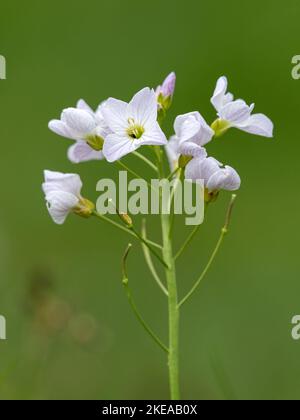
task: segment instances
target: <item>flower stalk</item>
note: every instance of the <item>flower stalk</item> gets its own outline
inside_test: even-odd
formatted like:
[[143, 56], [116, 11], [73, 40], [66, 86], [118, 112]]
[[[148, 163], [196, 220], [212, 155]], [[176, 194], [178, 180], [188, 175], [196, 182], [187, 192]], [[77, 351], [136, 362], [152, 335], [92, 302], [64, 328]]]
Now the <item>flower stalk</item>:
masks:
[[233, 194], [230, 201], [227, 211], [226, 216], [225, 223], [222, 229], [221, 228], [221, 233], [219, 239], [215, 248], [204, 270], [192, 288], [187, 294], [180, 302], [178, 306], [180, 308], [184, 305], [195, 292], [198, 288], [200, 284], [203, 280], [211, 267], [216, 257], [223, 242], [225, 236], [228, 232], [229, 226], [231, 219], [233, 209], [237, 195]]
[[141, 325], [144, 329], [154, 341], [164, 352], [169, 353], [169, 350], [162, 342], [145, 321], [138, 310], [133, 298], [131, 292], [129, 285], [129, 281], [127, 267], [127, 259], [132, 246], [133, 245], [129, 244], [126, 249], [124, 255], [122, 259], [122, 275], [123, 273], [122, 282], [123, 286], [126, 292], [127, 297], [134, 314]]
[[163, 256], [169, 267], [166, 271], [166, 277], [168, 288], [168, 300], [169, 322], [169, 352], [168, 359], [169, 377], [171, 400], [180, 400], [179, 375], [179, 315], [178, 298], [176, 278], [176, 271], [172, 248], [172, 242], [169, 236], [170, 228], [170, 215], [161, 215], [161, 219], [163, 240]]
[[[214, 262], [229, 228], [236, 195], [232, 195], [218, 241], [205, 268], [189, 292], [180, 301], [178, 294], [176, 272], [176, 263], [195, 237], [201, 225], [196, 225], [177, 253], [173, 254], [173, 233], [175, 229], [176, 195], [181, 180], [202, 185], [204, 192], [203, 196], [206, 210], [208, 204], [216, 201], [222, 190], [234, 192], [240, 188], [241, 178], [235, 169], [208, 155], [205, 147], [209, 142], [233, 128], [249, 133], [270, 138], [273, 134], [273, 123], [265, 114], [253, 114], [254, 104], [248, 106], [244, 100], [234, 100], [234, 96], [227, 90], [228, 82], [225, 76], [218, 79], [211, 101], [217, 113], [217, 118], [210, 127], [198, 110], [175, 117], [174, 134], [168, 141], [161, 125], [172, 103], [176, 81], [176, 74], [172, 72], [156, 90], [147, 87], [136, 93], [129, 103], [113, 98], [102, 101], [95, 111], [83, 100], [78, 101], [75, 108], [66, 108], [61, 114], [60, 119], [51, 120], [48, 127], [58, 135], [75, 141], [66, 154], [72, 163], [79, 163], [95, 160], [116, 164], [136, 179], [145, 181], [148, 187], [159, 194], [159, 202], [162, 239], [162, 246], [148, 239], [145, 221], [140, 232], [129, 214], [120, 212], [113, 202], [113, 214], [119, 216], [119, 223], [95, 210], [95, 204], [81, 194], [83, 185], [79, 175], [48, 171], [44, 171], [44, 182], [42, 186], [49, 214], [56, 224], [62, 225], [70, 214], [74, 214], [87, 218], [91, 216], [105, 222], [138, 240], [142, 247], [147, 265], [153, 278], [168, 300], [168, 330], [169, 342], [167, 347], [145, 321], [135, 303], [130, 289], [127, 266], [128, 258], [132, 245], [128, 245], [122, 259], [122, 283], [131, 308], [135, 316], [143, 328], [153, 340], [168, 356], [168, 370], [171, 400], [180, 400], [179, 347], [180, 311], [183, 305], [192, 297], [207, 274]], [[162, 184], [172, 181], [172, 190], [168, 202], [168, 212], [163, 204], [163, 187], [159, 185], [159, 191], [142, 175], [128, 167], [121, 159], [131, 153], [157, 175]], [[156, 158], [156, 164], [137, 150], [143, 147], [150, 147]], [[165, 270], [165, 283], [161, 280], [154, 262], [160, 262]], [[170, 167], [169, 175], [165, 175], [165, 160], [166, 156]]]

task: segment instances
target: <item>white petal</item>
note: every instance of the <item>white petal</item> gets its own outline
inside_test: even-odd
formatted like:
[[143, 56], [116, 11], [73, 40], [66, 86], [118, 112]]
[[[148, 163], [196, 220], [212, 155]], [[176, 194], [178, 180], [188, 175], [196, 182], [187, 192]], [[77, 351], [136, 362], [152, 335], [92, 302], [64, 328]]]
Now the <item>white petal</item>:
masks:
[[179, 149], [179, 142], [177, 137], [176, 136], [172, 136], [165, 147], [166, 152], [169, 163], [170, 168], [172, 172], [175, 170], [178, 164], [178, 160], [180, 156]]
[[180, 154], [187, 156], [189, 156], [203, 158], [203, 159], [207, 157], [207, 154], [206, 149], [192, 142], [183, 142], [179, 149], [180, 150]]
[[47, 207], [50, 215], [55, 223], [59, 224], [63, 224], [69, 213], [76, 207], [79, 202], [78, 198], [72, 194], [67, 192], [59, 191], [52, 191], [46, 195]]
[[140, 145], [166, 145], [168, 142], [165, 135], [157, 122], [156, 122], [152, 128], [145, 131], [143, 135], [140, 140], [135, 140], [140, 143]]
[[49, 129], [55, 133], [63, 137], [65, 137], [71, 139], [76, 139], [76, 133], [72, 133], [74, 132], [63, 122], [59, 120], [51, 120], [48, 125]]
[[128, 104], [122, 101], [112, 98], [111, 98], [106, 101], [105, 106], [103, 106], [101, 110], [106, 123], [111, 130], [115, 133], [120, 135], [124, 134], [128, 126], [128, 122], [127, 111]]
[[214, 134], [213, 130], [209, 126], [199, 112], [192, 112], [187, 114], [181, 115], [176, 118], [174, 125], [175, 132], [181, 143], [187, 141], [191, 141], [201, 146], [203, 146], [209, 142], [212, 138]]
[[263, 114], [254, 114], [243, 124], [239, 126], [240, 129], [244, 131], [252, 134], [259, 135], [267, 137], [273, 137], [273, 131], [274, 127], [273, 123], [268, 117]]
[[82, 139], [88, 135], [92, 133], [96, 126], [95, 120], [93, 116], [88, 112], [84, 110], [73, 108], [69, 108], [64, 110], [61, 118], [63, 122], [77, 134], [78, 139]]
[[223, 102], [223, 106], [224, 106], [230, 102], [233, 102], [234, 98], [234, 95], [232, 93], [228, 92], [228, 93], [224, 95]]
[[85, 141], [78, 141], [68, 149], [68, 156], [69, 160], [73, 163], [78, 163], [85, 162], [93, 160], [102, 160], [104, 157], [102, 152], [93, 150]]
[[219, 112], [224, 105], [228, 100], [233, 99], [233, 95], [229, 94], [230, 96], [225, 95], [227, 90], [228, 84], [227, 77], [223, 76], [218, 79], [214, 93], [211, 99], [211, 102], [215, 109]]
[[59, 172], [55, 172], [46, 170], [44, 173], [45, 181], [43, 185], [43, 189], [45, 194], [47, 194], [53, 191], [60, 191], [67, 192], [76, 196], [76, 197], [80, 197], [82, 186], [82, 182], [78, 174], [64, 174]]
[[124, 156], [134, 151], [139, 147], [138, 140], [136, 141], [131, 140], [126, 136], [119, 136], [116, 134], [111, 134], [106, 137], [103, 148], [103, 153], [108, 162], [114, 162], [120, 159]]
[[240, 178], [237, 172], [230, 166], [226, 166], [225, 168], [220, 169], [213, 174], [209, 179], [207, 183], [207, 187], [210, 192], [215, 191], [223, 190], [234, 191], [239, 189], [241, 184]]
[[94, 115], [94, 112], [92, 108], [87, 104], [85, 100], [81, 99], [77, 102], [76, 108], [77, 106], [77, 109], [80, 109], [88, 112], [92, 115]]
[[174, 128], [176, 135], [180, 140], [181, 141], [185, 141], [189, 140], [195, 136], [199, 132], [201, 128], [201, 124], [198, 118], [197, 117], [199, 113], [195, 112], [191, 112], [186, 114], [180, 115], [175, 119]]
[[234, 126], [237, 126], [244, 123], [248, 120], [253, 109], [253, 104], [250, 108], [243, 100], [238, 100], [229, 103], [223, 107], [219, 113], [220, 118], [229, 122]]
[[97, 122], [98, 123], [102, 125], [106, 124], [105, 121], [104, 117], [103, 110], [106, 105], [107, 101], [104, 101], [100, 103], [95, 113], [95, 117]]
[[195, 181], [198, 180], [204, 180], [205, 187], [209, 179], [215, 172], [219, 171], [219, 162], [212, 158], [211, 157], [204, 159], [202, 157], [198, 157], [191, 160], [186, 167], [185, 172], [185, 178]]
[[144, 88], [135, 95], [130, 102], [128, 106], [128, 118], [132, 118], [138, 123], [142, 126], [146, 128], [150, 128], [156, 122], [157, 118], [157, 101], [156, 96], [154, 91], [149, 88]]

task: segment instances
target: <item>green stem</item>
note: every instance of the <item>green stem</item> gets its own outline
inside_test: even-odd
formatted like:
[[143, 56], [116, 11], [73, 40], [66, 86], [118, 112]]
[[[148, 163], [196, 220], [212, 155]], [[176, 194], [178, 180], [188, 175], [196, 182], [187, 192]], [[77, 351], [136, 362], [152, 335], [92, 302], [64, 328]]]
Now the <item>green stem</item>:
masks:
[[[128, 229], [128, 227], [123, 226], [118, 223], [99, 213], [95, 211], [91, 214], [94, 216], [98, 218], [103, 221], [104, 221], [126, 233], [136, 238], [137, 239], [139, 239], [134, 231]], [[149, 245], [153, 247], [159, 249], [157, 250], [162, 250], [162, 246], [152, 241], [147, 239], [146, 242], [147, 242], [147, 246]]]
[[[151, 274], [158, 285], [165, 295], [168, 296], [168, 292], [166, 288], [162, 282], [158, 274], [152, 261], [151, 255], [148, 248], [143, 244], [142, 243], [142, 247], [145, 259], [146, 262]], [[145, 218], [143, 221], [142, 232], [142, 236], [146, 241], [147, 239], [146, 222]]]
[[169, 353], [169, 349], [167, 348], [153, 331], [147, 324], [144, 320], [142, 316], [140, 314], [134, 301], [129, 287], [129, 283], [126, 263], [130, 250], [132, 246], [133, 245], [129, 244], [126, 250], [122, 260], [122, 268], [123, 276], [122, 283], [126, 292], [127, 297], [130, 305], [137, 319], [145, 330], [150, 336], [159, 346], [164, 352]]
[[147, 184], [149, 188], [154, 189], [151, 183], [150, 183], [141, 176], [134, 171], [132, 170], [126, 165], [122, 162], [121, 161], [117, 161], [117, 164], [123, 169], [135, 177], [135, 178], [144, 180]]
[[180, 170], [181, 172], [181, 168], [179, 167], [178, 167], [173, 171], [171, 172], [167, 178], [169, 180], [173, 178]]
[[[190, 244], [199, 230], [201, 226], [201, 223], [200, 225], [196, 225], [184, 243], [175, 256], [175, 261], [177, 261], [178, 260], [185, 250]], [[204, 210], [206, 215], [207, 206], [208, 208], [208, 203], [206, 203]]]
[[175, 260], [179, 259], [180, 257], [191, 242], [195, 236], [198, 232], [201, 226], [202, 225], [198, 225], [194, 227], [194, 228], [184, 243], [175, 256]]
[[149, 250], [164, 266], [166, 268], [170, 267], [169, 266], [167, 262], [154, 250], [148, 242], [148, 241], [143, 238], [134, 228], [133, 226], [127, 228], [136, 234], [135, 235]]
[[180, 400], [179, 377], [179, 312], [177, 291], [175, 263], [172, 251], [172, 243], [169, 236], [170, 228], [170, 216], [161, 214], [163, 242], [163, 256], [169, 267], [166, 271], [166, 276], [168, 288], [168, 298], [169, 320], [169, 356], [168, 361], [171, 398], [173, 400]]
[[181, 167], [180, 169], [179, 167], [177, 171], [176, 169], [177, 178], [176, 176], [176, 183], [171, 193], [169, 207], [170, 205], [170, 228], [169, 235], [170, 239], [172, 237], [175, 219], [175, 211], [171, 212], [173, 201], [174, 198], [178, 187], [182, 171]]
[[145, 156], [138, 152], [135, 152], [132, 154], [144, 162], [157, 173], [158, 171], [157, 167], [147, 158]]
[[[169, 346], [168, 365], [169, 373], [170, 395], [172, 400], [180, 400], [179, 373], [179, 315], [178, 298], [176, 278], [176, 270], [172, 247], [172, 241], [170, 233], [171, 231], [171, 219], [170, 215], [161, 213], [161, 220], [163, 243], [163, 257], [169, 267], [166, 270], [166, 276], [168, 291], [168, 302], [169, 324]], [[157, 157], [160, 179], [164, 179], [164, 170], [162, 158], [162, 151], [159, 147], [153, 146]], [[160, 206], [161, 208], [162, 192], [160, 188]]]
[[223, 228], [221, 229], [221, 233], [219, 239], [215, 248], [204, 270], [192, 288], [187, 294], [180, 302], [178, 305], [178, 308], [182, 308], [181, 307], [194, 293], [206, 275], [213, 263], [223, 242], [225, 236], [228, 232], [230, 222], [233, 208], [236, 197], [236, 195], [232, 195], [231, 200], [228, 207], [226, 215], [225, 224]]

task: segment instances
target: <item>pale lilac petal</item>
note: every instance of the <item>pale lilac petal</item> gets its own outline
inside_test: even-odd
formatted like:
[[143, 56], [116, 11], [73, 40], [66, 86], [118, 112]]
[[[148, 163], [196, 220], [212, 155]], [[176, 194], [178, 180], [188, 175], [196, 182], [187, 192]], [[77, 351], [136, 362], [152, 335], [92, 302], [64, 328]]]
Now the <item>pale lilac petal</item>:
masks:
[[268, 117], [263, 114], [253, 114], [255, 115], [251, 115], [249, 119], [243, 124], [242, 124], [237, 127], [246, 132], [257, 135], [268, 137], [270, 138], [273, 137], [273, 131], [274, 127], [273, 123]]
[[197, 135], [201, 128], [201, 123], [199, 119], [198, 118], [197, 112], [193, 112], [186, 114], [177, 116], [175, 120], [174, 127], [175, 132], [177, 137], [183, 142], [191, 139]]
[[219, 112], [224, 105], [224, 100], [228, 102], [228, 101], [231, 97], [231, 101], [233, 99], [233, 95], [229, 94], [230, 96], [225, 95], [227, 90], [228, 84], [227, 77], [223, 76], [218, 79], [214, 93], [211, 99], [212, 104], [218, 112]]
[[237, 100], [229, 103], [222, 108], [219, 113], [219, 117], [224, 120], [230, 122], [232, 126], [242, 124], [249, 119], [253, 107], [254, 106], [250, 107], [242, 100]]
[[187, 165], [185, 171], [185, 175], [186, 179], [189, 179], [194, 181], [199, 180], [203, 180], [206, 187], [206, 185], [209, 179], [213, 174], [219, 170], [219, 162], [212, 158], [211, 157], [204, 159], [202, 157], [198, 157], [191, 160]]
[[147, 130], [140, 140], [136, 140], [138, 143], [139, 141], [141, 145], [159, 145], [157, 146], [163, 145], [167, 145], [168, 142], [164, 133], [157, 122], [156, 122], [152, 128]]
[[79, 139], [84, 137], [93, 132], [96, 126], [95, 120], [93, 116], [88, 112], [80, 109], [73, 108], [69, 108], [64, 110], [62, 114], [61, 120], [77, 134]]
[[136, 94], [130, 102], [128, 106], [127, 114], [127, 118], [131, 118], [137, 123], [146, 128], [151, 128], [155, 123], [157, 119], [157, 101], [156, 96], [154, 91], [149, 88], [144, 88]]
[[127, 112], [128, 104], [122, 101], [112, 98], [111, 98], [106, 101], [105, 105], [101, 109], [104, 119], [106, 123], [111, 130], [113, 132], [119, 135], [124, 135], [128, 126], [128, 119]]
[[87, 104], [85, 100], [81, 99], [77, 102], [76, 108], [77, 106], [77, 109], [80, 109], [90, 113], [92, 115], [94, 115], [94, 112], [92, 108]]
[[172, 136], [169, 140], [165, 147], [166, 152], [170, 168], [172, 172], [175, 170], [178, 165], [178, 160], [180, 156], [179, 147], [179, 142], [177, 137], [176, 136]]
[[189, 156], [201, 158], [206, 158], [207, 156], [207, 154], [206, 149], [200, 146], [195, 143], [191, 142], [184, 142], [179, 148], [180, 154], [181, 154], [185, 156]]
[[208, 125], [204, 119], [199, 112], [191, 112], [177, 117], [174, 124], [174, 129], [177, 136], [181, 144], [186, 141], [190, 141], [202, 146], [206, 145], [212, 138], [215, 132]]
[[103, 110], [107, 103], [107, 99], [106, 101], [101, 102], [98, 107], [95, 113], [95, 117], [98, 124], [102, 125], [106, 125], [104, 116], [103, 111]]
[[163, 95], [165, 97], [173, 96], [175, 90], [176, 80], [176, 75], [173, 71], [172, 73], [170, 73], [164, 81], [162, 85], [158, 88], [158, 93]]
[[69, 213], [78, 205], [79, 201], [77, 197], [70, 193], [62, 191], [53, 191], [46, 194], [47, 207], [50, 215], [55, 223], [60, 224], [60, 225], [64, 223]]
[[225, 168], [220, 169], [213, 174], [209, 179], [206, 186], [210, 192], [217, 191], [221, 190], [234, 191], [239, 189], [241, 184], [241, 180], [237, 172], [230, 166], [226, 166]]
[[48, 125], [49, 129], [55, 133], [63, 137], [64, 137], [71, 139], [75, 139], [77, 138], [76, 133], [75, 133], [63, 122], [59, 120], [51, 120]]
[[85, 141], [78, 141], [68, 149], [68, 156], [69, 160], [73, 163], [78, 163], [90, 161], [95, 160], [102, 160], [104, 157], [102, 151], [96, 151], [89, 146]]
[[82, 182], [78, 174], [67, 174], [46, 170], [44, 173], [45, 183], [44, 181], [43, 187], [44, 193], [47, 194], [53, 191], [62, 191], [67, 192], [76, 196], [80, 197], [82, 186]]
[[106, 137], [103, 148], [103, 154], [108, 162], [114, 162], [120, 159], [124, 156], [128, 154], [133, 152], [140, 147], [139, 140], [131, 140], [126, 136], [120, 136], [116, 134], [111, 134]]

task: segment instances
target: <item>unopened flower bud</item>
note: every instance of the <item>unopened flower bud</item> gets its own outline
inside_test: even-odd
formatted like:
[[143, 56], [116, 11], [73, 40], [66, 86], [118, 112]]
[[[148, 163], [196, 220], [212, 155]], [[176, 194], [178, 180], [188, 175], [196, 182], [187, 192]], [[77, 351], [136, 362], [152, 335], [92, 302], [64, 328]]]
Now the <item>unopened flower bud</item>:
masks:
[[157, 92], [158, 96], [160, 94], [164, 97], [173, 97], [175, 89], [176, 81], [176, 75], [173, 71], [172, 73], [170, 73], [164, 81], [162, 85], [157, 88]]
[[109, 203], [114, 207], [118, 216], [121, 220], [128, 228], [132, 228], [133, 226], [133, 222], [131, 218], [127, 213], [121, 212], [120, 213], [119, 209], [112, 199], [109, 199]]
[[124, 213], [122, 213], [118, 212], [118, 215], [120, 218], [129, 228], [133, 226], [133, 222], [131, 218], [128, 214]]
[[168, 109], [170, 108], [172, 101], [175, 89], [176, 81], [176, 76], [174, 72], [172, 72], [164, 81], [162, 85], [157, 87], [156, 92], [157, 99], [158, 105], [159, 120], [163, 119]]

